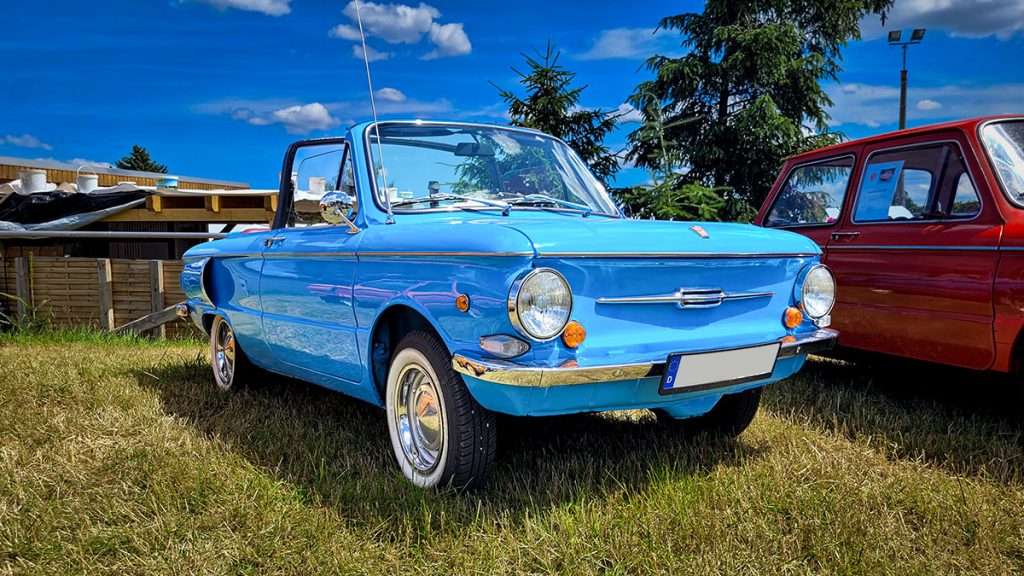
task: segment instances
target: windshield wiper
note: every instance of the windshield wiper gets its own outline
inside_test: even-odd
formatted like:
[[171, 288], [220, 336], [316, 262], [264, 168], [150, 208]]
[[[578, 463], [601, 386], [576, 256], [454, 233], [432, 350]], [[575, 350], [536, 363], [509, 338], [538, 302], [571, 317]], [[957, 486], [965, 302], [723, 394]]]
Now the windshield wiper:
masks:
[[540, 194], [531, 194], [510, 201], [509, 205], [549, 204], [553, 204], [582, 211], [583, 217], [587, 217], [593, 212], [593, 208], [587, 205], [567, 201]]
[[415, 198], [392, 203], [392, 207], [430, 202], [437, 202], [451, 200], [459, 200], [475, 202], [489, 206], [501, 208], [503, 216], [508, 216], [512, 206], [510, 203], [477, 198], [450, 193], [436, 193], [425, 197]]

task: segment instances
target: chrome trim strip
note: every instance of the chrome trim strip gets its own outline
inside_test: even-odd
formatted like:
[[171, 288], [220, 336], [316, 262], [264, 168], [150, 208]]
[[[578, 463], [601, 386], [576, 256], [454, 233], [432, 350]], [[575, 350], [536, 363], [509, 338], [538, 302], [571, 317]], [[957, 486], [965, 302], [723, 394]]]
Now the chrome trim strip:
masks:
[[675, 303], [680, 309], [693, 308], [705, 308], [718, 306], [727, 300], [739, 300], [769, 297], [773, 296], [775, 292], [741, 293], [727, 293], [720, 289], [680, 289], [676, 293], [669, 295], [639, 296], [632, 297], [598, 298], [595, 303], [602, 304], [652, 304]]
[[838, 339], [839, 333], [836, 329], [822, 328], [803, 336], [792, 342], [783, 342], [778, 357], [783, 358], [831, 350], [834, 346]]
[[[913, 250], [944, 251], [997, 251], [1001, 249], [996, 246], [913, 246], [907, 245], [903, 246], [881, 245], [836, 245], [828, 247], [829, 250]], [[1003, 250], [1012, 250], [1012, 248], [1003, 248]]]
[[619, 253], [611, 252], [538, 252], [537, 258], [620, 258], [625, 259], [650, 258], [679, 259], [683, 258], [706, 259], [759, 258], [783, 258], [816, 257], [821, 253], [737, 253], [723, 252], [719, 253], [709, 252], [685, 252], [665, 253], [623, 252]]
[[393, 252], [383, 251], [368, 251], [366, 252], [358, 252], [356, 256], [363, 257], [432, 257], [436, 256], [443, 257], [530, 257], [534, 256], [534, 252], [494, 252], [460, 251], [397, 251]]
[[[452, 358], [452, 368], [459, 373], [492, 383], [513, 386], [546, 387], [585, 384], [659, 377], [664, 373], [665, 364], [663, 360], [649, 362], [589, 367], [541, 367], [527, 366], [506, 360], [471, 358], [463, 354], [455, 354]], [[819, 329], [792, 342], [782, 342], [777, 358], [784, 358], [832, 349], [839, 332], [831, 329]]]

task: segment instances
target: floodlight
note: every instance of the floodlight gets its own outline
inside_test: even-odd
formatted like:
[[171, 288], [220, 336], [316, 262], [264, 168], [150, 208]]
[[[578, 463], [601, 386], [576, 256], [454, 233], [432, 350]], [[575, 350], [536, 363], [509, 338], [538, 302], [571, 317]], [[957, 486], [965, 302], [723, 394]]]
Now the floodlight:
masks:
[[923, 40], [926, 30], [927, 29], [915, 29], [912, 31], [911, 40], [913, 42], [919, 42]]
[[901, 39], [901, 30], [895, 30], [888, 33], [888, 43], [898, 43]]

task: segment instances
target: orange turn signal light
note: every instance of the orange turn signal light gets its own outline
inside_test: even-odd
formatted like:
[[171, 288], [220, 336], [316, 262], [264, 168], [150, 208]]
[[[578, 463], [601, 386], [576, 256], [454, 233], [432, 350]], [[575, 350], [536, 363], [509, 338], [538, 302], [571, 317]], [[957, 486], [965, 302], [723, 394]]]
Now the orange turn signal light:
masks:
[[586, 331], [582, 325], [574, 320], [568, 323], [563, 331], [562, 336], [563, 343], [570, 348], [576, 348], [586, 339]]
[[784, 344], [789, 344], [793, 343], [797, 341], [796, 337], [792, 335], [787, 335], [782, 338], [781, 342]]
[[456, 299], [455, 304], [457, 309], [462, 312], [467, 312], [470, 307], [470, 297], [466, 294], [460, 294]]
[[786, 328], [792, 329], [797, 327], [803, 322], [803, 314], [799, 308], [795, 307], [788, 307], [784, 313], [783, 322]]

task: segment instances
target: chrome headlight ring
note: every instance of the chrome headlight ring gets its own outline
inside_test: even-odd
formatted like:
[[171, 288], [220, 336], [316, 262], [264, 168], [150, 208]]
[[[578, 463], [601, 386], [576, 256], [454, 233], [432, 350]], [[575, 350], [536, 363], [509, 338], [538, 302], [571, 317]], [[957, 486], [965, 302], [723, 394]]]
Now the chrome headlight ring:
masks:
[[[553, 340], [561, 334], [571, 317], [573, 305], [573, 298], [571, 288], [563, 275], [556, 270], [549, 268], [536, 268], [519, 276], [513, 283], [510, 289], [507, 304], [508, 313], [511, 324], [518, 333], [534, 341], [545, 342]], [[531, 281], [535, 281], [539, 276], [547, 274], [552, 275], [563, 285], [568, 298], [568, 303], [558, 328], [551, 333], [539, 333], [535, 326], [531, 328], [529, 320], [524, 321], [521, 315], [524, 311], [525, 303], [521, 301], [524, 295], [524, 288], [529, 288]]]
[[[794, 300], [799, 303], [806, 315], [815, 321], [828, 315], [834, 306], [836, 299], [836, 283], [834, 277], [828, 267], [820, 263], [806, 266], [798, 275], [794, 288]], [[815, 308], [815, 305], [808, 305], [808, 277], [818, 277], [825, 273], [827, 279], [822, 279], [830, 288], [831, 293], [827, 295], [829, 299], [827, 306], [822, 306]]]

